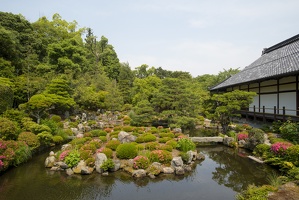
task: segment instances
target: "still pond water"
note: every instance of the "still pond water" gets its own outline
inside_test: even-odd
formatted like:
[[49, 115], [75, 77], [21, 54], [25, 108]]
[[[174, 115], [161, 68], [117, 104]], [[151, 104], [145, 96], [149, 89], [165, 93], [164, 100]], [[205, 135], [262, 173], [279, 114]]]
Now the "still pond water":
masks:
[[48, 152], [39, 155], [26, 164], [10, 170], [4, 174], [0, 175], [0, 200], [89, 200], [150, 200], [187, 200], [191, 199], [208, 200], [228, 200], [235, 199], [235, 195], [250, 184], [260, 185], [265, 184], [267, 175], [275, 171], [267, 166], [250, 160], [246, 156], [246, 152], [237, 151], [222, 145], [216, 145], [197, 148], [207, 157], [204, 161], [197, 163], [194, 171], [185, 176], [161, 175], [154, 179], [145, 178], [139, 179], [134, 179], [125, 173], [121, 172], [110, 173], [109, 176], [105, 177], [95, 173], [86, 176], [74, 175], [69, 177], [63, 172], [53, 172], [44, 168], [44, 161], [48, 154]]

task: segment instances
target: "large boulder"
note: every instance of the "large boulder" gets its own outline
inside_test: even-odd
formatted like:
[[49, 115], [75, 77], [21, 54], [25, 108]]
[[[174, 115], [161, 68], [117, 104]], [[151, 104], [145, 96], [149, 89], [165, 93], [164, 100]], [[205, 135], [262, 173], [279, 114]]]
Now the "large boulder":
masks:
[[114, 166], [114, 168], [110, 170], [114, 172], [119, 170], [121, 165], [121, 164], [120, 160], [116, 159], [113, 160]]
[[121, 131], [118, 135], [118, 140], [122, 143], [127, 143], [134, 142], [136, 140], [136, 136], [130, 134], [124, 131]]
[[75, 174], [80, 174], [85, 175], [90, 174], [92, 173], [94, 168], [88, 167], [85, 162], [86, 161], [82, 160], [76, 165], [78, 166], [73, 167], [72, 170]]
[[103, 170], [100, 168], [105, 161], [107, 160], [107, 156], [103, 153], [98, 153], [96, 154], [95, 165], [96, 171], [99, 173], [103, 173]]
[[163, 171], [162, 164], [158, 162], [155, 162], [151, 164], [147, 169], [148, 174], [150, 175], [154, 175], [154, 176], [158, 175]]
[[191, 151], [191, 150], [187, 152], [188, 158], [189, 158], [187, 163], [190, 164], [191, 162], [196, 160], [197, 152]]
[[180, 167], [175, 167], [175, 174], [178, 175], [184, 175], [185, 174], [185, 170], [183, 166], [178, 166]]
[[45, 167], [48, 168], [52, 168], [54, 165], [56, 161], [55, 155], [53, 151], [52, 151], [48, 154], [50, 155], [46, 158], [45, 163]]
[[162, 171], [164, 174], [173, 174], [174, 172], [174, 168], [170, 167], [164, 167]]
[[183, 165], [183, 161], [181, 157], [174, 157], [171, 162], [171, 166], [175, 168], [176, 167], [182, 167]]

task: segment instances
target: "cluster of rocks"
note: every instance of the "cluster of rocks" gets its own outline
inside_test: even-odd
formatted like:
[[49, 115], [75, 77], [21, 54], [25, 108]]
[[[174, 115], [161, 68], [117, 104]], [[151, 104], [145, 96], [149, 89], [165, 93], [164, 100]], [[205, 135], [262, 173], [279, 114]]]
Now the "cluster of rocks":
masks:
[[[183, 175], [187, 172], [192, 171], [192, 166], [194, 166], [196, 160], [203, 160], [205, 159], [204, 155], [193, 151], [189, 151], [187, 152], [189, 159], [185, 165], [181, 157], [174, 157], [171, 162], [171, 166], [165, 166], [160, 163], [156, 162], [152, 163], [147, 169], [137, 169], [137, 170], [133, 168], [133, 163], [134, 163], [133, 159], [125, 160], [113, 159], [114, 164], [114, 168], [109, 170], [109, 172], [114, 172], [119, 170], [123, 170], [129, 173], [134, 177], [139, 178], [146, 176], [153, 178], [161, 173], [168, 174]], [[87, 166], [84, 160], [81, 160], [75, 167], [71, 168], [65, 163], [56, 159], [55, 152], [51, 151], [45, 161], [45, 167], [49, 168], [53, 171], [65, 171], [69, 175], [77, 174], [86, 175], [93, 173], [95, 171], [100, 174], [104, 175], [108, 175], [108, 171], [104, 171], [101, 167], [103, 163], [107, 160], [107, 156], [102, 153], [96, 153], [95, 163], [94, 167]]]

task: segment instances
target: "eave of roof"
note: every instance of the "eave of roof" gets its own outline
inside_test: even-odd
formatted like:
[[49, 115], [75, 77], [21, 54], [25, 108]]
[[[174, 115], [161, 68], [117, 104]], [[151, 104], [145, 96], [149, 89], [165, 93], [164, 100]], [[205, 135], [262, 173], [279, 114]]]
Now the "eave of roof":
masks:
[[262, 56], [238, 73], [229, 78], [216, 86], [210, 89], [212, 91], [247, 83], [255, 82], [263, 80], [275, 78], [288, 75], [295, 74], [299, 73], [299, 34], [295, 36], [268, 48], [263, 50]]

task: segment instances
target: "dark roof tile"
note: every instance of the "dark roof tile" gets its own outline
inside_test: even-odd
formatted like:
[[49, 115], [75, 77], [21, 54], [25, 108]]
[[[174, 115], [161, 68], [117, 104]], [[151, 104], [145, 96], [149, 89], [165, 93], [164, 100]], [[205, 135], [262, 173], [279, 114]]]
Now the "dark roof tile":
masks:
[[299, 72], [299, 34], [295, 36], [273, 46], [264, 50], [262, 56], [238, 73], [229, 78], [218, 85], [212, 88], [211, 90], [215, 90], [224, 88], [236, 85], [243, 83], [247, 83], [278, 76], [295, 72]]

